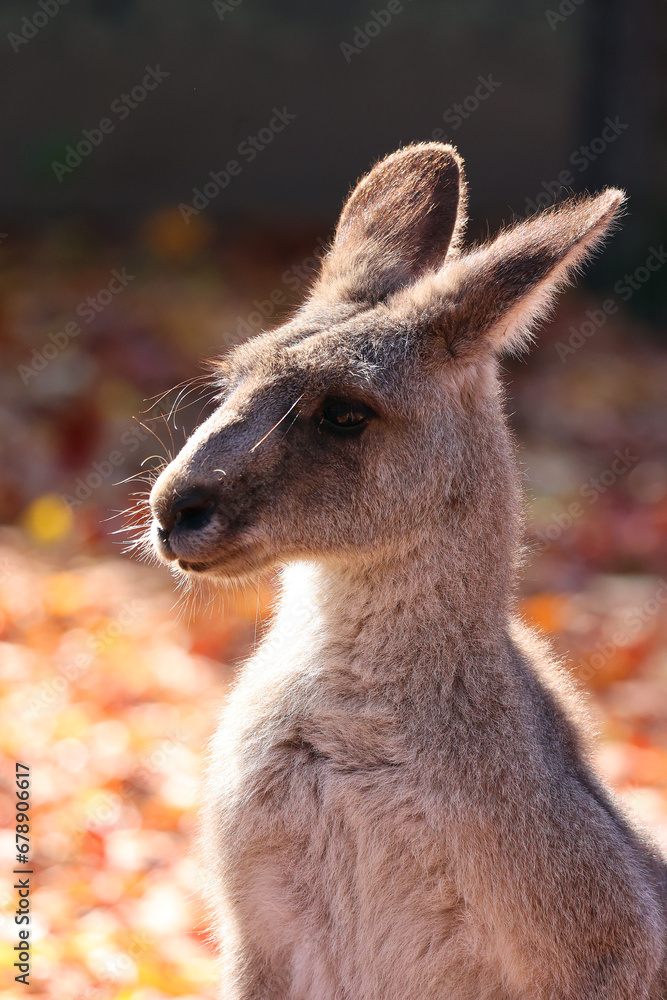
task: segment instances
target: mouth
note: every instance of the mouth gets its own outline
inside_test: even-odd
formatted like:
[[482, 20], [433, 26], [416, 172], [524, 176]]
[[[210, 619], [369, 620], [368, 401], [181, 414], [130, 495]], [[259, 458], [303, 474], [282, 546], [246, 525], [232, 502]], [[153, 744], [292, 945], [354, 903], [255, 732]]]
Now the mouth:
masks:
[[214, 564], [210, 561], [198, 558], [196, 550], [198, 546], [195, 539], [189, 537], [185, 533], [182, 537], [177, 530], [170, 533], [164, 530], [156, 520], [152, 527], [152, 538], [153, 550], [162, 561], [172, 566], [177, 566], [182, 570], [189, 572], [203, 572]]
[[265, 539], [258, 537], [256, 532], [243, 532], [235, 537], [213, 538], [209, 535], [205, 542], [206, 553], [209, 558], [203, 559], [199, 557], [200, 545], [192, 538], [172, 534], [168, 537], [156, 521], [152, 530], [153, 549], [161, 561], [173, 569], [188, 575], [205, 576], [218, 581], [241, 580], [258, 571], [264, 570], [272, 561]]
[[217, 563], [207, 563], [184, 560], [180, 558], [174, 561], [180, 570], [190, 573], [203, 573], [215, 569]]

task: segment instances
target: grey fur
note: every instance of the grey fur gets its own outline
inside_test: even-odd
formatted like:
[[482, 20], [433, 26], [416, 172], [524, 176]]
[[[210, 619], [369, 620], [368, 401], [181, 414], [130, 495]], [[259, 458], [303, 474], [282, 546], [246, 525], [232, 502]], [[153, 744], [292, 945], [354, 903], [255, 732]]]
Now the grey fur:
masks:
[[[503, 233], [485, 246], [459, 252], [465, 200], [462, 163], [451, 147], [429, 144], [403, 149], [376, 166], [351, 195], [316, 287], [292, 321], [233, 350], [221, 365], [224, 401], [159, 478], [152, 494], [157, 551], [184, 572], [230, 581], [283, 564], [282, 589], [275, 621], [231, 694], [211, 749], [206, 797], [207, 867], [221, 953], [221, 998], [234, 1000], [665, 1000], [666, 868], [657, 851], [626, 817], [589, 762], [578, 703], [546, 648], [514, 618], [514, 586], [521, 532], [521, 489], [497, 371], [498, 353], [524, 345], [560, 287], [606, 235], [624, 199], [619, 190], [571, 201]], [[159, 536], [174, 501], [195, 487], [210, 492], [216, 508], [205, 528]], [[336, 437], [321, 422], [331, 397], [357, 400], [375, 413], [358, 437]]]

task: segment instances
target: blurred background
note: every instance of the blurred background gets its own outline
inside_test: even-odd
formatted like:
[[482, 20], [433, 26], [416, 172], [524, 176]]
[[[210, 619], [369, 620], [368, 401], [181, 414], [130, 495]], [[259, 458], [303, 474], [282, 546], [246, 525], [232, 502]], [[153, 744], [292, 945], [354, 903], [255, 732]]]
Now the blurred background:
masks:
[[14, 761], [31, 765], [33, 902], [31, 985], [26, 988], [7, 973], [7, 995], [113, 1000], [213, 997], [215, 969], [197, 889], [199, 874], [193, 849], [203, 750], [228, 686], [271, 613], [272, 585], [188, 606], [177, 603], [170, 575], [122, 553], [122, 514], [146, 487], [142, 478], [207, 412], [207, 383], [184, 384], [205, 371], [205, 360], [287, 316], [307, 288], [349, 187], [378, 158], [406, 142], [432, 139], [455, 142], [466, 161], [471, 195], [469, 237], [475, 240], [572, 192], [620, 184], [631, 197], [624, 225], [575, 289], [567, 293], [529, 358], [505, 363], [509, 410], [519, 441], [528, 498], [525, 573], [520, 596], [522, 614], [548, 635], [591, 701], [600, 768], [656, 837], [667, 846], [667, 251], [666, 7], [660, 0], [393, 0], [277, 3], [264, 0], [5, 0], [0, 11], [0, 75], [5, 96], [0, 124], [0, 426], [0, 702], [3, 793], [0, 950], [7, 970], [14, 960]]

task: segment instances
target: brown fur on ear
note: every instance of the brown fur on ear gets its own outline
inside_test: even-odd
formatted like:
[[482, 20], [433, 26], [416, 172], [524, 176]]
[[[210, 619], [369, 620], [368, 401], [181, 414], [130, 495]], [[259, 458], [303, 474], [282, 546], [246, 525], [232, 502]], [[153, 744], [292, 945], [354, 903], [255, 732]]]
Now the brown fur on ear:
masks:
[[466, 189], [462, 160], [453, 147], [435, 143], [423, 143], [406, 147], [382, 160], [358, 184], [343, 207], [331, 250], [325, 260], [315, 295], [374, 303], [426, 273], [441, 266], [448, 252], [455, 249], [465, 223]]
[[419, 323], [443, 336], [451, 353], [456, 356], [474, 354], [478, 349], [513, 350], [529, 344], [534, 326], [548, 315], [557, 292], [572, 279], [612, 229], [620, 214], [626, 196], [620, 189], [609, 188], [598, 195], [573, 198], [501, 233], [492, 241], [447, 264], [438, 274], [423, 280], [417, 287], [406, 292], [405, 304], [410, 312], [418, 311]]

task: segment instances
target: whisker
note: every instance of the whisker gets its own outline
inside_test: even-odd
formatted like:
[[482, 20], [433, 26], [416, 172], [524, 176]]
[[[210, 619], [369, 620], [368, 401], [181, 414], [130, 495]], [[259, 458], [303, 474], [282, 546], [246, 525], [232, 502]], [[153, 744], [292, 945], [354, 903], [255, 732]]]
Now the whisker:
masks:
[[133, 419], [153, 436], [167, 453], [169, 457], [169, 461], [173, 461], [173, 455], [170, 455], [169, 452], [164, 443], [155, 432], [152, 428], [148, 427], [145, 423], [134, 416]]
[[257, 598], [255, 620], [254, 634], [253, 645], [253, 652], [256, 652], [257, 646], [257, 636], [258, 624], [260, 608], [260, 577], [258, 573], [257, 580], [257, 592], [256, 590]]
[[[161, 456], [156, 454], [146, 457], [140, 464], [143, 466], [147, 462], [154, 458], [161, 462], [165, 462], [164, 456]], [[156, 471], [158, 470], [153, 470]]]
[[299, 412], [298, 411], [284, 433], [286, 437], [289, 432], [289, 431], [294, 425], [299, 416]]
[[262, 438], [250, 449], [249, 453], [253, 453], [259, 445], [265, 441], [270, 435], [294, 409], [303, 397], [304, 393], [302, 393], [294, 402], [286, 412]]
[[113, 512], [108, 518], [102, 519], [101, 518], [102, 522], [112, 520], [118, 517], [124, 516], [133, 513], [138, 513], [137, 505], [132, 505], [134, 506], [129, 507], [124, 510]]
[[197, 419], [197, 424], [201, 419], [201, 415], [205, 408], [211, 400], [217, 396], [217, 390], [214, 390], [204, 398], [204, 402], [198, 414]]
[[171, 407], [168, 415], [168, 419], [171, 420], [174, 415], [183, 407], [185, 398], [200, 387], [197, 385], [191, 385], [183, 388], [177, 395]]
[[183, 387], [187, 387], [192, 385], [199, 381], [211, 379], [209, 374], [201, 374], [192, 378], [186, 379], [177, 384], [166, 391], [144, 399], [144, 403], [154, 400], [148, 408], [142, 413], [147, 413], [156, 406], [166, 397], [171, 393]]
[[167, 418], [163, 412], [162, 416], [169, 433], [172, 447], [172, 454], [175, 455], [176, 453], [176, 449], [170, 425]]
[[[117, 486], [122, 485], [135, 480], [140, 482], [142, 481], [151, 486], [153, 481], [149, 478], [151, 471], [142, 470], [129, 476], [125, 479], [112, 484], [112, 485]], [[155, 472], [158, 470], [151, 470]]]
[[[186, 404], [185, 401], [189, 395], [198, 389], [205, 388], [207, 384], [210, 385], [210, 376], [206, 376], [199, 385], [195, 385], [185, 386], [179, 393], [173, 403], [167, 418], [171, 420], [173, 416], [181, 410], [193, 405], [197, 400], [196, 398]], [[218, 394], [219, 391], [217, 386], [211, 386], [205, 398]], [[174, 422], [175, 429], [178, 429], [176, 423]]]

